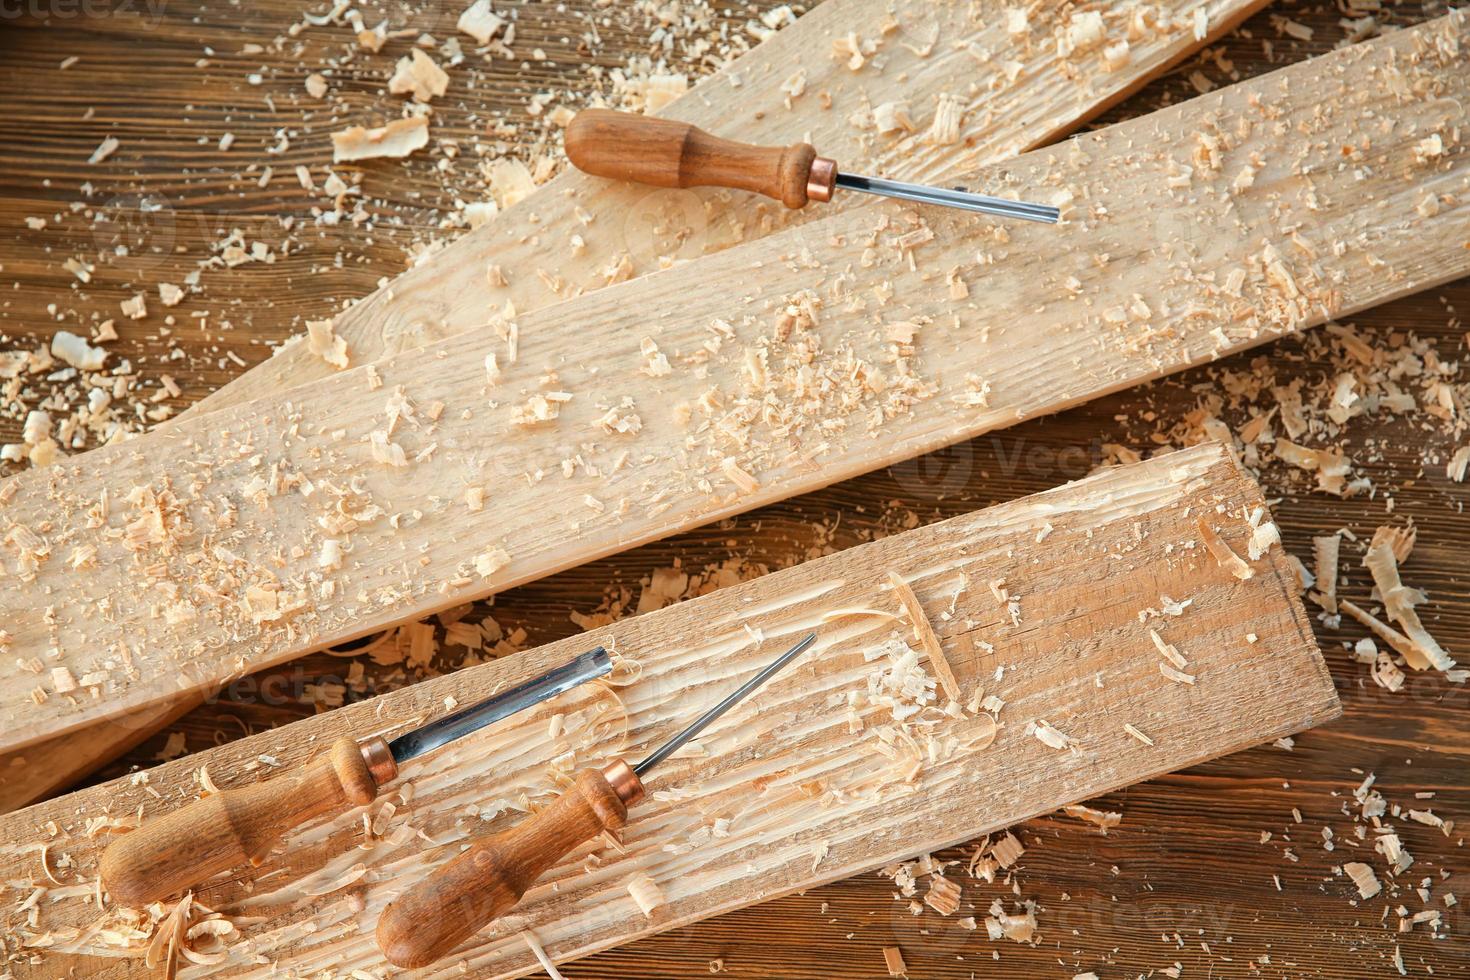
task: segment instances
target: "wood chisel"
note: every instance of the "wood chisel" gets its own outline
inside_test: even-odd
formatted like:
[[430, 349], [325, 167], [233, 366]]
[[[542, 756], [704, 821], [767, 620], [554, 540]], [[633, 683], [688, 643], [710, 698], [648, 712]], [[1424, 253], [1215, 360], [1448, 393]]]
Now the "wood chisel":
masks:
[[481, 839], [387, 904], [376, 927], [378, 944], [390, 962], [404, 968], [420, 968], [445, 957], [479, 930], [517, 904], [527, 889], [548, 869], [582, 843], [627, 823], [627, 809], [645, 797], [642, 777], [805, 651], [817, 639], [814, 633], [807, 636], [634, 767], [619, 758], [603, 768], [579, 771], [571, 787], [549, 806], [510, 829]]
[[360, 742], [344, 736], [297, 772], [247, 786], [213, 794], [149, 822], [110, 844], [99, 861], [102, 882], [115, 901], [137, 907], [182, 893], [187, 888], [235, 866], [260, 863], [287, 831], [332, 810], [371, 803], [382, 787], [398, 775], [399, 765], [595, 678], [610, 674], [614, 663], [605, 649], [600, 646], [534, 679], [390, 740], [376, 736]]
[[568, 158], [578, 169], [593, 175], [663, 187], [717, 186], [756, 192], [775, 199], [796, 210], [811, 201], [827, 202], [839, 188], [1006, 217], [1048, 223], [1059, 222], [1059, 210], [1052, 206], [1008, 200], [974, 193], [839, 172], [835, 160], [819, 156], [812, 145], [800, 142], [787, 147], [765, 147], [725, 140], [683, 122], [601, 109], [586, 109], [576, 115], [566, 129], [565, 147]]

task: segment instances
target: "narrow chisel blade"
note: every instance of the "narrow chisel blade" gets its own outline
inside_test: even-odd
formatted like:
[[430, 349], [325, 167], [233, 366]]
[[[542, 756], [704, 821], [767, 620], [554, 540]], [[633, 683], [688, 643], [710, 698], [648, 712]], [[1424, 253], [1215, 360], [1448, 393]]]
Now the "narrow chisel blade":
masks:
[[606, 650], [599, 646], [567, 663], [527, 682], [393, 739], [388, 745], [395, 761], [401, 763], [419, 756], [595, 678], [607, 675], [612, 669], [612, 661]]

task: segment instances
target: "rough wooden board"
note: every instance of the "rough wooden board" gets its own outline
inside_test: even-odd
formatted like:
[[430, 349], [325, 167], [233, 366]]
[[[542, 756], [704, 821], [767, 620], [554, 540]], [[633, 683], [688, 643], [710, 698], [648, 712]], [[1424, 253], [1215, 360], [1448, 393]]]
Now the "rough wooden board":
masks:
[[[120, 780], [0, 818], [0, 879], [11, 883], [9, 908], [43, 882], [36, 844], [50, 839], [50, 861], [76, 870], [44, 903], [38, 926], [68, 952], [67, 930], [97, 921], [88, 897], [99, 840], [81, 832], [91, 820], [157, 812], [195, 794], [200, 763], [221, 786], [259, 777], [262, 753], [291, 766], [343, 733], [390, 732], [502, 687], [598, 642], [640, 662], [643, 674], [619, 693], [631, 719], [626, 744], [560, 745], [545, 737], [548, 719], [561, 712], [572, 734], [607, 695], [584, 689], [404, 768], [413, 798], [391, 821], [429, 835], [361, 848], [361, 813], [306, 827], [246, 881], [229, 879], [199, 893], [206, 905], [236, 916], [261, 915], [226, 974], [253, 975], [269, 968], [247, 962], [257, 952], [288, 971], [372, 969], [380, 963], [370, 932], [373, 916], [411, 876], [452, 855], [472, 824], [493, 830], [518, 816], [509, 812], [487, 825], [466, 816], [469, 806], [490, 810], [523, 794], [536, 803], [555, 790], [546, 767], [570, 747], [579, 766], [646, 751], [673, 731], [703, 700], [746, 675], [797, 633], [818, 629], [818, 649], [701, 741], [708, 754], [678, 760], [650, 781], [651, 800], [636, 810], [621, 854], [602, 851], [600, 867], [584, 875], [585, 849], [552, 871], [516, 913], [480, 935], [458, 958], [479, 976], [514, 976], [534, 967], [516, 931], [531, 927], [558, 960], [576, 956], [972, 837], [1126, 784], [1311, 726], [1337, 715], [1337, 700], [1296, 593], [1294, 573], [1278, 547], [1254, 564], [1255, 576], [1238, 582], [1207, 555], [1192, 528], [1203, 513], [1240, 552], [1261, 493], [1218, 445], [1207, 445], [1095, 475], [1079, 483], [919, 529], [501, 661], [468, 670], [160, 767], [143, 780]], [[1000, 735], [989, 748], [925, 767], [914, 793], [895, 783], [882, 758], [847, 731], [846, 690], [865, 688], [864, 650], [908, 628], [877, 617], [830, 614], [865, 606], [899, 612], [884, 577], [892, 569], [914, 584], [962, 681], [1005, 698]], [[1199, 682], [1192, 687], [1163, 679], [1147, 629], [1158, 629], [1187, 656]], [[650, 923], [637, 913], [622, 884], [634, 873], [652, 873], [670, 902]], [[1026, 730], [1042, 717], [1069, 735], [1075, 754], [1047, 748]], [[1022, 605], [1019, 626], [985, 584], [1000, 573]], [[669, 851], [718, 817], [731, 817], [730, 835]], [[317, 897], [305, 895], [361, 862], [367, 869], [352, 887]], [[90, 976], [124, 975], [129, 963], [91, 961]], [[35, 964], [17, 963], [17, 976], [49, 976], [45, 951]], [[1126, 721], [1149, 733], [1158, 744], [1146, 748], [1122, 731]], [[34, 932], [12, 913], [6, 925], [24, 944]], [[80, 951], [117, 956], [88, 937]], [[436, 975], [455, 976], [461, 965], [451, 960]]]
[[[1009, 35], [1004, 10], [960, 3], [894, 4], [885, 0], [838, 0], [824, 4], [670, 105], [661, 113], [743, 141], [781, 145], [804, 139], [844, 169], [905, 180], [941, 182], [1050, 142], [1070, 132], [1264, 7], [1266, 0], [1173, 0], [1151, 6], [1154, 23], [1131, 32], [1132, 7], [1104, 9], [1108, 42], [1130, 38], [1129, 61], [1105, 71], [1098, 48], [1059, 57], [1056, 42], [1080, 4], [1050, 0], [1030, 11], [1031, 31], [1022, 39]], [[863, 194], [839, 194], [832, 204], [795, 211], [753, 195], [710, 189], [658, 189], [620, 184], [568, 170], [506, 213], [336, 317], [335, 332], [346, 339], [355, 365], [481, 327], [509, 302], [522, 315], [607, 284], [610, 270], [628, 262], [617, 277], [640, 275], [718, 251], [868, 200]], [[332, 368], [298, 344], [287, 348], [203, 400], [193, 411], [213, 411], [331, 376]], [[934, 145], [924, 139], [941, 94], [961, 99], [966, 113], [957, 145]], [[895, 100], [907, 102], [917, 131], [880, 134], [853, 119], [867, 109]], [[850, 35], [880, 45], [857, 72], [832, 53], [833, 41]], [[485, 272], [493, 264], [503, 269], [507, 285], [491, 286]], [[799, 73], [805, 80], [805, 93], [792, 99], [785, 89]], [[1195, 37], [1195, 11], [1203, 11], [1206, 34]], [[572, 236], [585, 240], [585, 250], [573, 254]], [[1016, 77], [1008, 77], [1005, 62], [1015, 62]]]
[[[902, 179], [937, 181], [1053, 140], [1109, 107], [1265, 5], [1265, 0], [1188, 0], [1158, 10], [1152, 29], [1132, 42], [1127, 66], [1101, 72], [1096, 51], [1061, 59], [1044, 25], [1067, 21], [1073, 5], [1065, 2], [1034, 14], [1037, 38], [1023, 48], [1007, 34], [1004, 19], [949, 4], [916, 6], [897, 14], [878, 0], [831, 0], [671, 105], [666, 114], [726, 133], [737, 120], [742, 140], [786, 142], [797, 132], [850, 169]], [[793, 212], [750, 195], [630, 187], [568, 171], [440, 254], [339, 316], [333, 329], [347, 340], [356, 364], [483, 325], [486, 310], [512, 303], [522, 314], [607, 284], [606, 271], [626, 255], [633, 274], [713, 252], [864, 199], [857, 195], [839, 198], [832, 206]], [[98, 724], [0, 760], [0, 813], [17, 808], [73, 783], [153, 730], [197, 703], [199, 692], [184, 693], [170, 710]], [[920, 133], [879, 135], [851, 124], [853, 112], [902, 95], [921, 124], [940, 93], [954, 94], [955, 60], [976, 58], [969, 47], [1024, 64], [1012, 81], [997, 75], [970, 94], [964, 135], [959, 146], [931, 146]], [[219, 410], [329, 376], [332, 369], [298, 342], [193, 406], [184, 416]], [[855, 73], [838, 58], [811, 59], [809, 52], [830, 50], [833, 38], [850, 33], [884, 41], [879, 61]], [[807, 94], [791, 100], [783, 87], [799, 70], [806, 76]], [[1111, 36], [1124, 36], [1129, 11], [1108, 12]], [[492, 262], [506, 271], [508, 285], [492, 288], [484, 273]], [[584, 253], [570, 258], [564, 250], [574, 233], [588, 242]], [[555, 291], [533, 269], [552, 268], [562, 287]], [[1195, 37], [1194, 11], [1204, 11], [1207, 35]], [[928, 38], [944, 37], [946, 50], [926, 52]]]
[[[1016, 193], [1042, 194], [1065, 184], [1078, 203], [1064, 228], [1005, 227], [950, 213], [924, 215], [935, 236], [911, 266], [879, 219], [907, 232], [927, 227], [899, 208], [852, 212], [521, 318], [520, 360], [491, 389], [480, 360], [506, 347], [492, 332], [399, 356], [379, 368], [387, 386], [371, 391], [365, 371], [350, 371], [220, 421], [186, 422], [48, 473], [22, 475], [8, 515], [23, 525], [71, 519], [36, 581], [0, 594], [22, 661], [44, 657], [51, 631], [29, 598], [39, 583], [57, 586], [60, 646], [78, 678], [94, 666], [73, 650], [105, 651], [124, 622], [141, 676], [127, 683], [113, 670], [102, 698], [22, 704], [37, 677], [5, 664], [8, 745], [15, 746], [370, 629], [888, 463], [1030, 415], [1046, 413], [1464, 273], [1467, 266], [1466, 148], [1451, 143], [1438, 161], [1416, 162], [1416, 145], [1435, 128], [1450, 126], [1470, 80], [1457, 69], [1464, 18], [1455, 14], [1015, 161], [1003, 170]], [[352, 544], [373, 559], [338, 573], [335, 601], [319, 594], [281, 630], [257, 630], [238, 604], [208, 608], [191, 626], [164, 631], [120, 565], [72, 572], [60, 564], [78, 541], [75, 525], [105, 487], [147, 483], [163, 468], [187, 498], [207, 459], [216, 460], [200, 490], [207, 508], [279, 467], [323, 487], [351, 471], [366, 495], [403, 517], [404, 533], [380, 519], [355, 531]], [[768, 428], [739, 464], [763, 481], [758, 493], [693, 492], [729, 447], [695, 423], [695, 436], [653, 412], [720, 386], [729, 403], [742, 396], [744, 357], [727, 353], [696, 370], [684, 364], [651, 385], [639, 341], [652, 334], [675, 359], [701, 351], [712, 319], [737, 313], [698, 283], [718, 279], [750, 282], [744, 335], [768, 335], [789, 298], [814, 285], [827, 300], [818, 324], [796, 338], [821, 337], [823, 364], [863, 361], [888, 373], [887, 391], [850, 410], [811, 405], [822, 419], [777, 448]], [[301, 504], [293, 497], [243, 499], [227, 548], [248, 576], [300, 577], [303, 602], [319, 547], [306, 531], [335, 505], [324, 497]], [[449, 406], [435, 427], [397, 433], [411, 454], [436, 445], [434, 462], [397, 470], [372, 464], [362, 438], [382, 422], [388, 395], [401, 383], [424, 409], [437, 397]], [[548, 369], [558, 371], [555, 387], [581, 393], [546, 432], [510, 429], [506, 423]], [[1160, 188], [1198, 152], [1198, 133], [1213, 127], [1234, 142], [1220, 174], [1160, 199]], [[916, 375], [905, 380], [874, 317], [893, 323], [926, 317]], [[600, 437], [594, 423], [611, 402], [636, 391], [646, 425], [638, 437]], [[204, 564], [183, 562], [175, 572], [194, 589], [201, 575], [238, 592], [247, 583], [210, 566], [229, 557], [215, 550]], [[955, 264], [984, 282], [985, 294], [960, 303], [944, 298], [942, 279]], [[85, 629], [97, 619], [74, 593], [78, 582], [110, 597], [118, 627]], [[477, 556], [504, 546], [513, 562], [486, 582], [473, 569]], [[1252, 155], [1265, 161], [1251, 193], [1231, 194], [1226, 187]], [[477, 517], [461, 501], [466, 481], [490, 485], [493, 504]], [[1147, 187], [1151, 205], [1124, 221], [1103, 211], [1129, 213], [1117, 187]], [[580, 453], [604, 475], [557, 476], [557, 463]], [[988, 407], [964, 403], [970, 372], [991, 385]], [[1363, 143], [1363, 119], [1394, 119], [1393, 132]], [[1076, 276], [1081, 296], [1037, 307], [1037, 290], [1060, 296]], [[1278, 126], [1304, 146], [1295, 158], [1276, 152]], [[1416, 213], [1428, 189], [1442, 196], [1437, 217]], [[917, 398], [930, 372], [945, 384], [935, 398]], [[1222, 288], [1237, 268], [1246, 277], [1239, 298]], [[1343, 165], [1341, 148], [1356, 140], [1361, 166]], [[1139, 252], [1140, 222], [1162, 244]], [[564, 502], [556, 525], [547, 520], [547, 500]], [[881, 308], [873, 297], [891, 284], [896, 298]], [[217, 514], [195, 512], [201, 531], [214, 526]], [[487, 447], [486, 424], [508, 435]], [[868, 420], [892, 412], [871, 438]], [[549, 473], [538, 486], [526, 482], [538, 467]], [[795, 352], [775, 341], [775, 359]], [[677, 306], [656, 325], [650, 315]]]
[[[1452, 875], [1431, 893], [1470, 894], [1459, 836], [1400, 820], [1417, 866], [1368, 912], [1348, 901], [1356, 892], [1338, 872], [1344, 848], [1300, 847], [1292, 808], [1346, 836], [1358, 822], [1339, 806], [1369, 771], [1391, 801], [1418, 808], [1415, 790], [1434, 789], [1433, 809], [1463, 826], [1470, 800], [1470, 691], [1436, 676], [1417, 675], [1397, 696], [1375, 686], [1345, 648], [1364, 631], [1312, 621], [1344, 703], [1345, 716], [1298, 739], [1293, 751], [1266, 744], [1089, 801], [1125, 817], [1110, 834], [1060, 813], [1015, 827], [1028, 849], [1013, 880], [1038, 905], [1041, 944], [994, 943], [930, 912], [913, 917], [882, 874], [865, 874], [621, 946], [562, 966], [566, 976], [603, 980], [688, 980], [722, 957], [728, 972], [787, 980], [866, 980], [882, 972], [882, 946], [900, 945], [915, 976], [961, 980], [1002, 967], [1008, 976], [1139, 975], [1179, 962], [1186, 977], [1226, 974], [1248, 960], [1307, 963], [1320, 978], [1355, 980], [1385, 972], [1397, 943], [1410, 973], [1470, 974], [1470, 946], [1421, 930], [1402, 935], [1378, 913], [1402, 900], [1418, 909], [1415, 872]], [[1299, 385], [1309, 394], [1354, 363], [1336, 338], [1312, 330], [1228, 358], [558, 573], [477, 604], [469, 619], [491, 615], [507, 634], [527, 630], [533, 647], [580, 631], [568, 616], [632, 607], [651, 573], [681, 562], [693, 588], [713, 575], [733, 579], [1043, 490], [1083, 475], [1119, 445], [1142, 452], [1195, 440], [1200, 413], [1212, 411], [1234, 431], [1273, 404], [1272, 387]], [[247, 8], [200, 0], [231, 15], [195, 24], [200, 7], [180, 10], [140, 44], [119, 46], [109, 22], [83, 19], [0, 33], [0, 73], [11, 85], [11, 110], [0, 121], [0, 153], [9, 184], [0, 188], [0, 228], [8, 297], [0, 322], [48, 331], [47, 305], [69, 290], [55, 261], [57, 233], [27, 234], [22, 218], [34, 212], [37, 181], [85, 158], [97, 143], [74, 120], [93, 92], [117, 77], [93, 124], [119, 117], [169, 118], [158, 155], [135, 155], [140, 174], [181, 213], [179, 246], [205, 247], [188, 233], [207, 210], [210, 230], [247, 213], [269, 216], [294, 207], [290, 181], [227, 195], [177, 167], [208, 164], [216, 149], [193, 141], [208, 125], [170, 111], [209, 92], [235, 91], [218, 73], [187, 70], [203, 44], [231, 50], [242, 32], [268, 34], [301, 13], [289, 0], [260, 0]], [[1343, 499], [1311, 491], [1313, 476], [1281, 463], [1258, 444], [1263, 486], [1291, 552], [1311, 563], [1311, 537], [1349, 527], [1365, 542], [1378, 524], [1414, 522], [1421, 533], [1406, 576], [1429, 593], [1436, 637], [1462, 657], [1470, 648], [1470, 612], [1461, 542], [1470, 534], [1470, 486], [1445, 479], [1442, 466], [1463, 438], [1431, 415], [1432, 403], [1415, 412], [1355, 417], [1338, 437], [1357, 475], [1380, 491]], [[248, 335], [214, 337], [186, 327], [167, 339], [189, 354], [170, 365], [183, 393], [167, 403], [183, 408], [245, 369], [215, 358], [224, 344], [250, 362], [299, 326], [294, 317], [373, 290], [375, 276], [398, 271], [402, 251], [380, 232], [360, 259], [339, 270], [315, 264], [354, 241], [354, 229], [338, 227], [311, 252], [212, 285], [215, 301], [270, 293], [278, 301], [253, 311]], [[353, 667], [347, 698], [403, 685], [402, 667], [319, 652], [251, 676], [106, 768], [92, 783], [155, 765], [166, 743], [185, 735], [193, 752], [312, 715]], [[1110, 123], [1193, 97], [1191, 76], [1226, 85], [1346, 44], [1353, 27], [1336, 7], [1281, 0], [1198, 58], [1105, 115]], [[1427, 343], [1443, 353], [1463, 391], [1470, 368], [1460, 356], [1470, 277], [1353, 315], [1348, 323], [1381, 354]], [[554, 65], [535, 78], [573, 79], [579, 67], [554, 44], [577, 31], [542, 29], [526, 17], [574, 19], [595, 0], [568, 0], [564, 5], [521, 7], [523, 33], [544, 39]], [[388, 207], [433, 198], [429, 160], [401, 171], [385, 162], [367, 176]], [[491, 65], [498, 112], [514, 114], [525, 97], [514, 63]], [[964, 878], [966, 903], [978, 915], [998, 896], [1015, 909], [1012, 884]], [[1444, 12], [1412, 2], [1379, 12], [1379, 22], [1401, 28]], [[1371, 583], [1349, 546], [1342, 593], [1366, 604]], [[238, 115], [236, 132], [265, 142], [291, 119]], [[1470, 905], [1462, 901], [1445, 915], [1453, 937], [1470, 925]], [[1314, 29], [1310, 42], [1280, 36], [1283, 16]], [[433, 662], [433, 672], [457, 669], [462, 648], [447, 646]], [[476, 128], [439, 113], [440, 128], [468, 141]], [[128, 357], [148, 321], [121, 329]], [[14, 441], [20, 421], [0, 418], [0, 441]], [[967, 863], [974, 842], [940, 853]], [[93, 307], [115, 309], [117, 296], [91, 294]], [[285, 52], [271, 60], [289, 71], [302, 60]], [[637, 46], [642, 37], [604, 37], [606, 43]], [[59, 73], [57, 63], [77, 54], [81, 63]], [[52, 135], [43, 145], [22, 137], [44, 130]], [[1186, 948], [1159, 941], [1178, 930]], [[159, 44], [183, 33], [189, 45]]]

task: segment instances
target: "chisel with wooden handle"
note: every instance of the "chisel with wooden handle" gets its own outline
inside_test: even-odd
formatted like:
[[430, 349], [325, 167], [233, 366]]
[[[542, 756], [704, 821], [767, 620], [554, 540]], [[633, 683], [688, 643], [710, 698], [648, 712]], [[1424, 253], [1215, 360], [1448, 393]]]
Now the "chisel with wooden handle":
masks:
[[404, 968], [421, 968], [443, 958], [485, 926], [514, 907], [536, 879], [581, 844], [626, 823], [628, 808], [644, 798], [643, 776], [805, 651], [817, 638], [810, 634], [634, 767], [619, 759], [599, 770], [588, 768], [578, 773], [572, 786], [552, 804], [509, 830], [481, 839], [390, 902], [379, 917], [376, 933], [380, 948], [391, 963]]
[[717, 186], [760, 193], [797, 210], [812, 201], [829, 202], [838, 188], [1024, 220], [1055, 224], [1060, 218], [1057, 207], [1016, 201], [968, 192], [840, 172], [835, 161], [818, 155], [811, 144], [797, 143], [787, 147], [763, 147], [719, 138], [687, 123], [602, 109], [585, 109], [575, 116], [564, 133], [567, 157], [578, 169], [596, 176], [663, 187]]
[[149, 822], [116, 840], [104, 851], [99, 865], [103, 884], [115, 901], [137, 908], [172, 896], [221, 872], [246, 863], [259, 864], [288, 830], [332, 811], [372, 803], [381, 788], [397, 776], [399, 765], [595, 678], [609, 674], [614, 664], [604, 648], [598, 647], [537, 678], [388, 741], [378, 736], [360, 742], [345, 736], [298, 771], [251, 785], [213, 794]]

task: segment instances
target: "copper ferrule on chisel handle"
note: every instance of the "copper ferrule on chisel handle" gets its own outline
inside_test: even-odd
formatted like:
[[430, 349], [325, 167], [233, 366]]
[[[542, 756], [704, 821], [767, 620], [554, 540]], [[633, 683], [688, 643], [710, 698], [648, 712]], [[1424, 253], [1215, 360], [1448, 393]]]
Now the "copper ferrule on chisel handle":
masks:
[[576, 115], [566, 129], [565, 148], [569, 159], [579, 170], [597, 176], [660, 187], [714, 186], [751, 191], [776, 199], [792, 209], [831, 200], [837, 187], [888, 197], [1022, 220], [1056, 223], [1060, 216], [1056, 207], [1004, 199], [965, 191], [880, 179], [840, 172], [835, 160], [820, 156], [809, 143], [797, 143], [787, 147], [763, 147], [716, 137], [685, 122], [602, 109], [586, 109]]

